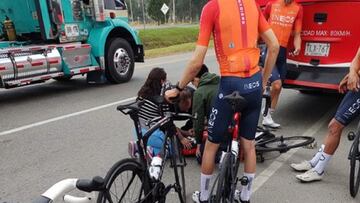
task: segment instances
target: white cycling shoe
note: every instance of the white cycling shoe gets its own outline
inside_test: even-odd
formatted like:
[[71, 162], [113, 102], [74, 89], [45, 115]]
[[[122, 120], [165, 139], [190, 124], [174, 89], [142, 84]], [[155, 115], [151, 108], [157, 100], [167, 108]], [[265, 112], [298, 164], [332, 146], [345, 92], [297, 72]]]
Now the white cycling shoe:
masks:
[[150, 178], [152, 178], [154, 180], [159, 180], [159, 179], [161, 175], [162, 158], [158, 157], [153, 157], [150, 165], [149, 170], [148, 168]]
[[296, 178], [304, 182], [309, 182], [318, 181], [322, 180], [322, 179], [324, 172], [320, 174], [313, 168], [309, 170], [302, 174], [298, 175], [296, 175]]
[[271, 112], [267, 112], [269, 113], [267, 115], [263, 117], [262, 125], [265, 126], [273, 128], [279, 128], [282, 126], [279, 124], [274, 122], [274, 121], [271, 116]]
[[303, 160], [305, 161], [303, 161], [300, 163], [293, 163], [290, 165], [292, 169], [293, 168], [296, 171], [300, 172], [307, 171], [313, 168], [309, 161]]

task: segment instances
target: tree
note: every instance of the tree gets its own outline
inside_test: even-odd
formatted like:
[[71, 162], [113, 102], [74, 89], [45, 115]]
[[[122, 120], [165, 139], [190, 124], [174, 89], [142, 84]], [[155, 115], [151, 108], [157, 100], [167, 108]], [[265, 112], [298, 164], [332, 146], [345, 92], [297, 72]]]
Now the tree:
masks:
[[169, 14], [168, 12], [165, 18], [164, 15], [161, 11], [161, 7], [162, 7], [164, 3], [168, 5], [169, 5], [169, 0], [150, 0], [148, 6], [148, 14], [153, 20], [157, 21], [160, 26], [160, 23], [165, 23], [165, 19], [168, 19]]

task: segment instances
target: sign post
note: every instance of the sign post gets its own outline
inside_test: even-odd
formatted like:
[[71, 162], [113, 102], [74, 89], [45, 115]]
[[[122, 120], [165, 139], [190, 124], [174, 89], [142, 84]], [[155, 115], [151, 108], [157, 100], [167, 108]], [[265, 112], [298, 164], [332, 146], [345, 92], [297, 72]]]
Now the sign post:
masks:
[[169, 10], [169, 7], [164, 3], [161, 8], [160, 10], [161, 10], [164, 15], [165, 22], [166, 24], [166, 15]]

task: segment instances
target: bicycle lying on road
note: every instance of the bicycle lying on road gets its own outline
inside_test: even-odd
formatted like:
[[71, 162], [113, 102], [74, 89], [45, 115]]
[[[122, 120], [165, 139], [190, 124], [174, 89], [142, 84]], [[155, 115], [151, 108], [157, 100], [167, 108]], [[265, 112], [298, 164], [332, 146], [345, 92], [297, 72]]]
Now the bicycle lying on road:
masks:
[[348, 134], [348, 139], [353, 142], [351, 146], [348, 158], [350, 161], [350, 179], [349, 184], [350, 182], [350, 192], [351, 196], [355, 198], [358, 192], [360, 184], [360, 134], [360, 123], [355, 134], [353, 131]]
[[[138, 113], [143, 102], [139, 100], [129, 104], [117, 106], [117, 110], [130, 117], [134, 122], [137, 138], [137, 143], [139, 158], [129, 158], [121, 160], [114, 164], [108, 172], [104, 179], [100, 177], [96, 177], [90, 180], [67, 179], [57, 183], [39, 197], [34, 203], [49, 203], [59, 198], [63, 198], [66, 203], [86, 203], [95, 202], [95, 197], [98, 192], [96, 203], [109, 203], [118, 202], [124, 203], [128, 202], [135, 203], [151, 203], [156, 202], [161, 203], [165, 203], [167, 195], [173, 188], [178, 195], [180, 203], [186, 203], [186, 197], [184, 168], [186, 164], [185, 158], [181, 155], [181, 145], [179, 139], [176, 135], [176, 127], [173, 120], [178, 120], [194, 118], [191, 114], [171, 112], [165, 112], [160, 116], [148, 121], [147, 124], [153, 126], [143, 135], [141, 130]], [[148, 171], [151, 160], [147, 150], [147, 142], [151, 134], [159, 128], [163, 129], [165, 133], [165, 137], [162, 150], [160, 153], [163, 160], [170, 159], [170, 165], [173, 169], [175, 180], [174, 184], [165, 185], [161, 180], [166, 161], [162, 161], [160, 176], [158, 180], [151, 179]], [[66, 194], [75, 189], [91, 193], [83, 197], [75, 197]], [[154, 100], [160, 106], [166, 103], [162, 96]]]
[[[228, 144], [227, 149], [222, 156], [220, 170], [215, 179], [211, 190], [209, 202], [222, 203], [234, 202], [235, 198], [234, 194], [239, 181], [243, 185], [247, 185], [249, 180], [245, 177], [239, 178], [237, 176], [239, 165], [240, 165], [239, 152], [232, 149], [239, 149], [239, 128], [238, 125], [241, 115], [241, 111], [246, 107], [246, 101], [236, 90], [233, 93], [224, 97], [225, 100], [230, 103], [233, 113], [233, 117], [229, 129], [229, 133], [226, 138]], [[278, 151], [282, 153], [286, 152], [290, 149], [308, 145], [315, 141], [312, 137], [301, 136], [283, 137], [284, 136], [277, 137], [269, 131], [258, 127], [258, 133], [256, 139], [256, 149], [257, 153], [260, 153], [272, 151]], [[266, 108], [270, 105], [265, 105], [265, 114], [267, 110]], [[232, 147], [235, 143], [238, 147]]]

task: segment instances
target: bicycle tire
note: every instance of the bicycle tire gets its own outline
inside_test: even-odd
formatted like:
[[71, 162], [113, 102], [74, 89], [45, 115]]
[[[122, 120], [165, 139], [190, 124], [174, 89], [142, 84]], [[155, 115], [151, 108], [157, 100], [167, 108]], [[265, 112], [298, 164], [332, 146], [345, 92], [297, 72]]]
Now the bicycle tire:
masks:
[[[104, 179], [105, 181], [105, 190], [100, 192], [98, 196], [97, 203], [121, 202], [123, 203], [130, 202], [143, 202], [148, 195], [150, 188], [144, 185], [145, 171], [139, 162], [134, 159], [124, 159], [119, 161], [113, 165], [107, 173]], [[127, 185], [125, 189], [126, 189], [125, 193], [121, 193], [121, 197], [114, 189], [117, 190], [117, 186], [116, 182], [117, 178], [126, 173], [127, 177], [129, 177], [127, 171], [132, 173], [131, 183]], [[127, 199], [122, 199], [132, 192], [134, 193], [136, 190], [135, 188], [131, 189], [130, 187], [133, 183], [136, 175], [141, 182], [141, 186], [138, 190], [139, 194], [138, 198], [134, 200], [130, 198], [128, 202]], [[121, 186], [124, 186], [124, 183], [122, 182]], [[113, 200], [114, 197], [116, 201]], [[115, 188], [111, 187], [114, 186]]]
[[[174, 152], [172, 158], [173, 163], [172, 164], [174, 168], [174, 170], [175, 180], [178, 187], [176, 192], [178, 193], [179, 199], [181, 203], [186, 203], [186, 186], [185, 179], [184, 168], [186, 164], [185, 159], [182, 155], [181, 150], [181, 145], [177, 136], [171, 138], [173, 151]], [[178, 171], [178, 168], [180, 168], [180, 171]], [[180, 174], [180, 178], [179, 180], [179, 176]]]
[[267, 152], [274, 151], [285, 152], [289, 150], [289, 149], [301, 147], [308, 145], [314, 142], [315, 139], [313, 137], [305, 136], [296, 136], [286, 137], [280, 136], [282, 137], [276, 137], [272, 139], [267, 140], [256, 143], [256, 151], [259, 152]]
[[[224, 156], [220, 170], [213, 184], [212, 188], [210, 192], [209, 203], [225, 203], [227, 202], [230, 190], [229, 190], [228, 186], [230, 186], [229, 183], [228, 178], [230, 178], [229, 175], [230, 163], [229, 163], [231, 158], [230, 153], [228, 153]], [[215, 194], [213, 193], [215, 188], [216, 186], [216, 192]]]
[[[351, 147], [350, 154], [349, 152], [350, 166], [350, 192], [351, 196], [355, 198], [358, 192], [360, 184], [360, 158], [359, 160], [360, 154], [359, 149], [360, 135], [357, 135]], [[357, 175], [356, 173], [357, 170]]]
[[236, 180], [237, 178], [238, 173], [238, 169], [240, 165], [240, 161], [238, 157], [235, 157], [237, 158], [230, 160], [232, 161], [231, 166], [234, 166], [232, 167], [231, 180], [233, 181], [229, 183], [231, 183], [230, 192], [231, 196], [230, 197], [229, 196], [230, 200], [229, 202], [233, 202], [237, 201], [234, 196], [238, 181]]

